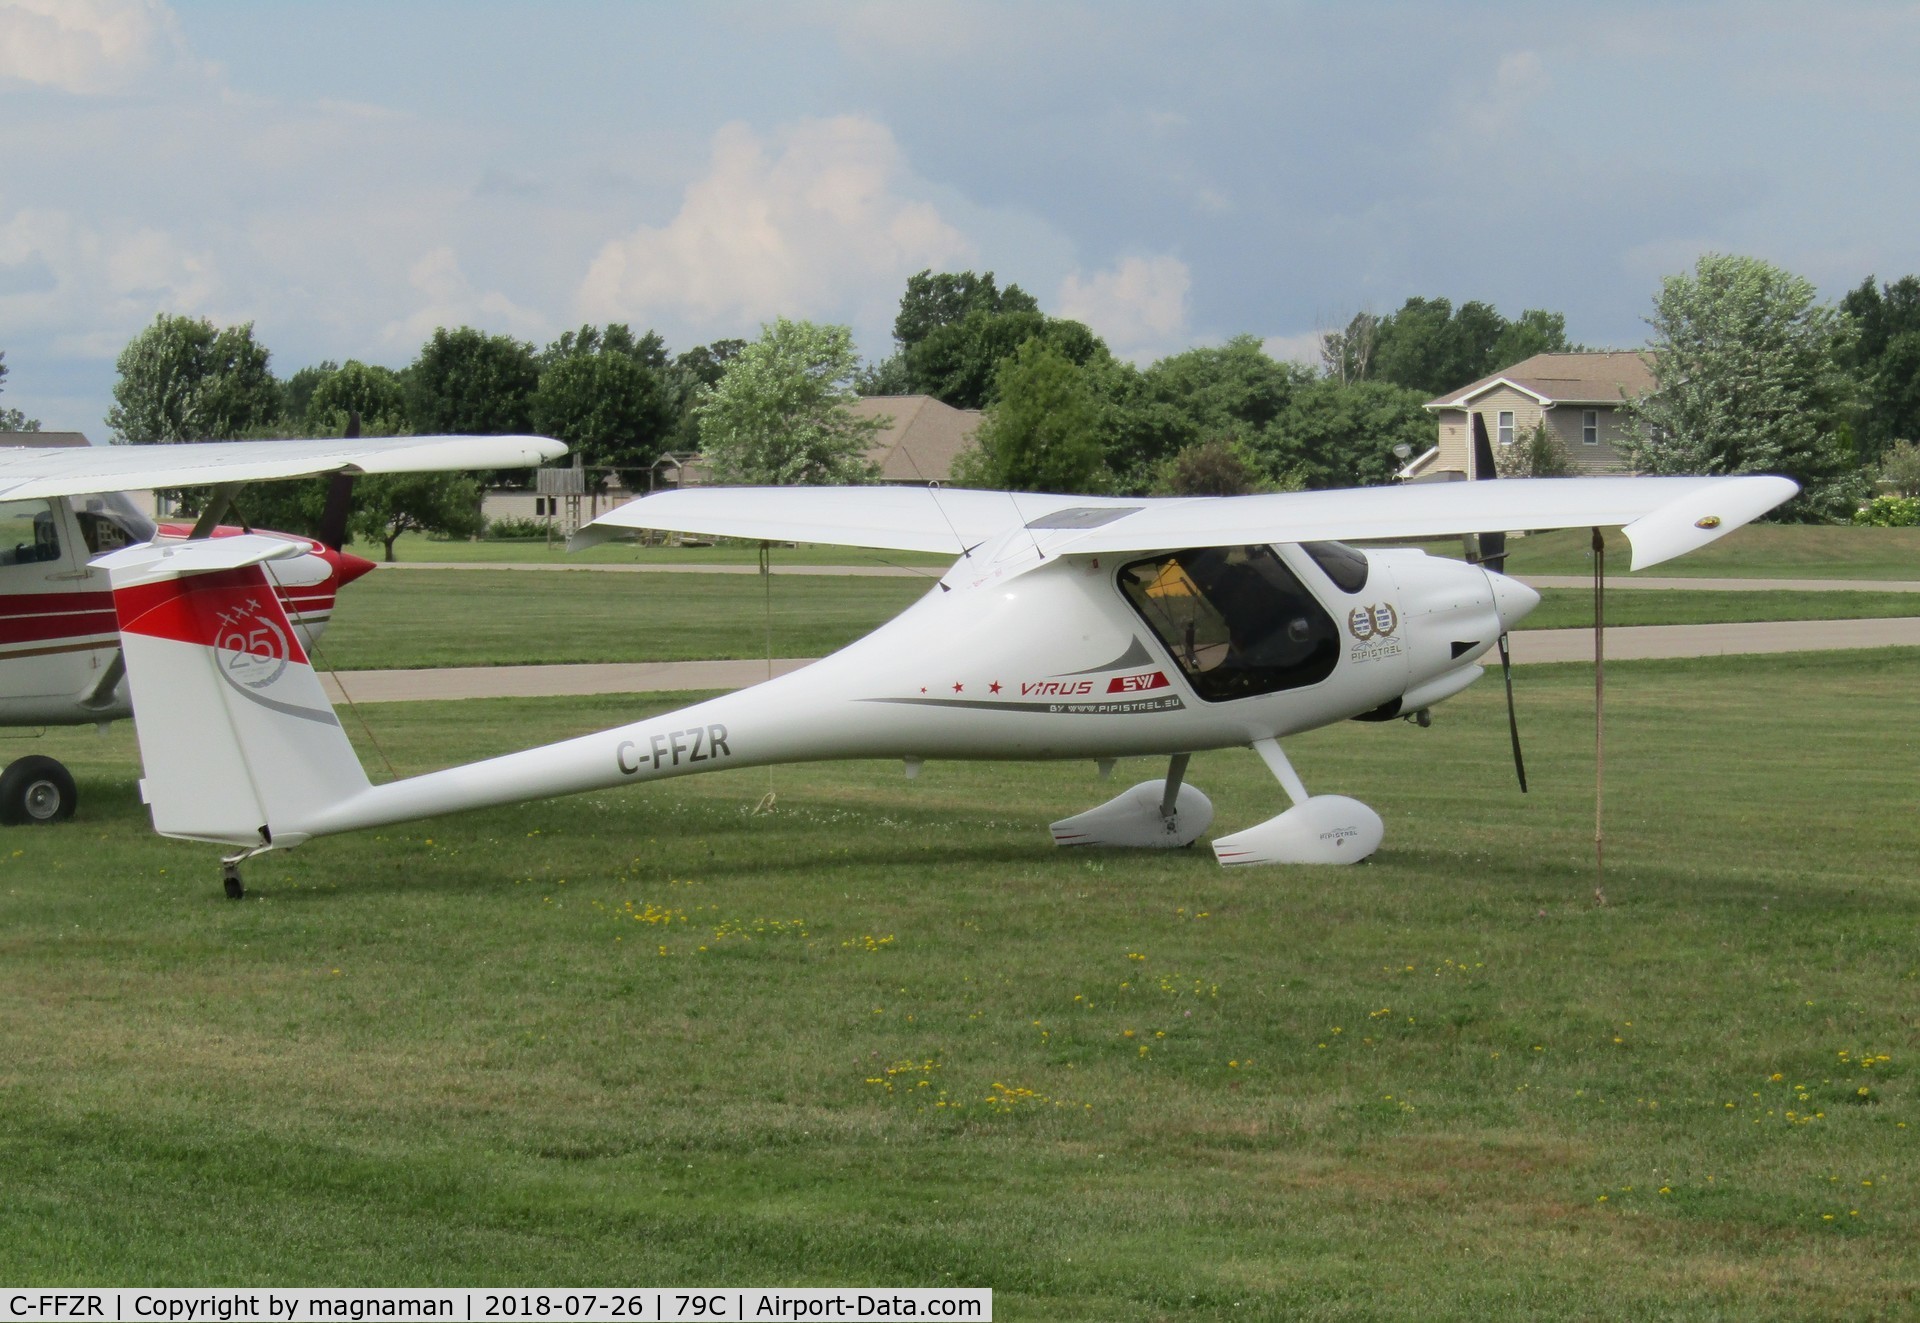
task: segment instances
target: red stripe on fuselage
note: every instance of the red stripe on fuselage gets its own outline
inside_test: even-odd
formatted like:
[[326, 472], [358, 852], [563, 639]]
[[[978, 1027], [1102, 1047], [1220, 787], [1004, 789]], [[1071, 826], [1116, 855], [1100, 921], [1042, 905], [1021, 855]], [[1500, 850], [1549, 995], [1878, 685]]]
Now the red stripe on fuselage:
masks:
[[[284, 647], [287, 660], [304, 664], [308, 661], [265, 574], [257, 564], [118, 589], [113, 594], [120, 631], [213, 647], [253, 633], [242, 627], [249, 618], [278, 623], [284, 631], [284, 644], [265, 644], [270, 647]], [[233, 650], [253, 650], [243, 645]]]

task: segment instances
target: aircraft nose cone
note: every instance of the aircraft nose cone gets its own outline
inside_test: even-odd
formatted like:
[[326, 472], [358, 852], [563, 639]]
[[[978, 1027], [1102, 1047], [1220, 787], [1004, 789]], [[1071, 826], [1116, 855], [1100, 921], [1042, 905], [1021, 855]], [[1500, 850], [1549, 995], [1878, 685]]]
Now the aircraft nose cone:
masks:
[[324, 553], [325, 557], [334, 567], [336, 583], [336, 588], [343, 587], [375, 569], [377, 563], [350, 553], [330, 550]]
[[1537, 606], [1541, 599], [1538, 592], [1518, 580], [1497, 572], [1488, 571], [1487, 575], [1492, 587], [1496, 611], [1500, 619], [1503, 632], [1511, 629]]

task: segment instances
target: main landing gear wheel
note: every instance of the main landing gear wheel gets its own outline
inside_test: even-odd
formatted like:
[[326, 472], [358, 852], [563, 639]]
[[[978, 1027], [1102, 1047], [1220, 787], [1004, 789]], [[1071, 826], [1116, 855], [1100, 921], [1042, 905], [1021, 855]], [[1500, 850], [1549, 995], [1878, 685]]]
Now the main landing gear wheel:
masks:
[[223, 861], [222, 870], [223, 882], [226, 896], [230, 899], [237, 900], [243, 898], [245, 890], [237, 862]]
[[50, 823], [71, 818], [77, 805], [77, 790], [72, 776], [59, 761], [42, 755], [31, 755], [16, 760], [0, 772], [0, 823], [11, 825]]

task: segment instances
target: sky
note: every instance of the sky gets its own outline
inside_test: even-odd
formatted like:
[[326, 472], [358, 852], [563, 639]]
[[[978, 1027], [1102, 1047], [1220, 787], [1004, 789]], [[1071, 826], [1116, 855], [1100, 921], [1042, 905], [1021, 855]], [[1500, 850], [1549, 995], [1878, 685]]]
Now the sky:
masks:
[[0, 0], [0, 347], [9, 370], [0, 404], [104, 441], [117, 353], [159, 312], [252, 323], [280, 376], [329, 357], [404, 366], [436, 326], [468, 324], [542, 344], [583, 321], [657, 329], [674, 353], [784, 316], [850, 324], [865, 357], [885, 357], [904, 280], [921, 269], [995, 271], [1138, 362], [1244, 333], [1280, 357], [1311, 358], [1317, 333], [1416, 295], [1564, 312], [1573, 339], [1598, 348], [1639, 345], [1658, 283], [1710, 250], [1758, 255], [1813, 280], [1825, 297], [1920, 269], [1920, 4], [1607, 3], [1071, 3], [1067, 0], [765, 3], [204, 0]]

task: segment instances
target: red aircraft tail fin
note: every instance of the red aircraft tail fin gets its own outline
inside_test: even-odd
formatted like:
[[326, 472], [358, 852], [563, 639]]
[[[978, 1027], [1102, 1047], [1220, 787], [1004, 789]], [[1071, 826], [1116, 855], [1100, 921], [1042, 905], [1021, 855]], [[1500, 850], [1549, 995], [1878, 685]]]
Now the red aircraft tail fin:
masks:
[[279, 539], [245, 536], [129, 548], [96, 561], [110, 572], [143, 764], [142, 795], [161, 834], [246, 846], [295, 844], [307, 837], [298, 824], [312, 813], [365, 791], [369, 786], [262, 562], [301, 553], [301, 546]]

